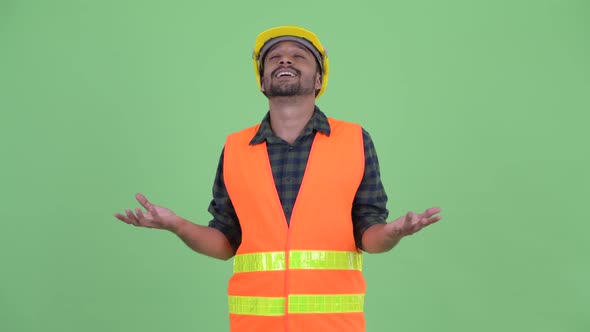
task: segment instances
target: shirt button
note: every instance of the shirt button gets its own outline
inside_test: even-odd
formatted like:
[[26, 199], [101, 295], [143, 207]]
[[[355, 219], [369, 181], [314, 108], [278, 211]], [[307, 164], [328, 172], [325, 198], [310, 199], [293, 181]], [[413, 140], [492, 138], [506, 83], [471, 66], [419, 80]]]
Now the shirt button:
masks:
[[293, 151], [294, 149], [295, 148], [291, 145], [288, 146], [288, 151]]
[[284, 207], [284, 211], [288, 213], [289, 211], [290, 213], [291, 208], [289, 207]]
[[285, 182], [288, 183], [292, 183], [293, 182], [293, 178], [291, 177], [287, 177], [286, 179], [285, 177]]

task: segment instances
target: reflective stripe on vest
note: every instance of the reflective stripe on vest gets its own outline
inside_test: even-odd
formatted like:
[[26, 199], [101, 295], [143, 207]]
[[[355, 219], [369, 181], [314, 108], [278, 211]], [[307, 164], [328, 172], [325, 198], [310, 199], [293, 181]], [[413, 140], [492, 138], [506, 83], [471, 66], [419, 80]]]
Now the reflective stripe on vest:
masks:
[[[320, 269], [343, 270], [362, 270], [362, 254], [357, 252], [339, 251], [314, 251], [303, 250], [299, 251], [290, 251], [289, 256], [289, 269]], [[246, 272], [269, 271], [286, 270], [285, 252], [264, 252], [260, 253], [241, 254], [234, 257], [234, 273]]]
[[[342, 295], [289, 295], [288, 310], [289, 314], [322, 313], [344, 313], [363, 312], [365, 294], [344, 294]], [[229, 312], [232, 314], [265, 316], [279, 316], [285, 314], [285, 299], [281, 297], [266, 297], [244, 296], [229, 296]]]

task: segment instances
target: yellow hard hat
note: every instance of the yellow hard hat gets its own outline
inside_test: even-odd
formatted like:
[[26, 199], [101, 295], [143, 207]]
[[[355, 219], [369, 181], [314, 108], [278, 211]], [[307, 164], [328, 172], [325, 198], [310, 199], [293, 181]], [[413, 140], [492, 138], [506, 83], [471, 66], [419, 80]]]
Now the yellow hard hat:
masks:
[[317, 37], [313, 32], [297, 26], [279, 26], [265, 31], [259, 34], [256, 39], [253, 54], [253, 61], [256, 78], [259, 88], [261, 88], [260, 80], [264, 57], [267, 51], [275, 44], [282, 41], [294, 41], [300, 43], [310, 50], [315, 57], [319, 65], [322, 78], [322, 85], [320, 90], [315, 97], [319, 98], [324, 91], [328, 82], [329, 64], [327, 52]]

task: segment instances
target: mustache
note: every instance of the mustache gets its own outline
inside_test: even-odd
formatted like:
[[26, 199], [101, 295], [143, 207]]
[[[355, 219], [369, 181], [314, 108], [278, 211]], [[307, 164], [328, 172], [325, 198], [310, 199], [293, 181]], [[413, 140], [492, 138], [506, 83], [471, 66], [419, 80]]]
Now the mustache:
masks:
[[291, 66], [283, 66], [276, 69], [272, 72], [272, 77], [274, 78], [278, 72], [287, 69], [289, 69], [293, 71], [298, 75], [296, 76], [300, 76], [301, 72], [295, 68]]

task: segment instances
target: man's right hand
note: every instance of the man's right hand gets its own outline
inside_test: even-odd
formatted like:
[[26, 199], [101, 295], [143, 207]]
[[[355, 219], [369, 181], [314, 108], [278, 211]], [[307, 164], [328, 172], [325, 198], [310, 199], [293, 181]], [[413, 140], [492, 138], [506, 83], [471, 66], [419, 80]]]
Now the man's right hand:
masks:
[[139, 208], [135, 208], [135, 213], [129, 209], [125, 209], [126, 215], [123, 215], [118, 213], [114, 214], [115, 217], [124, 222], [131, 225], [152, 228], [163, 229], [175, 232], [176, 228], [182, 219], [176, 215], [170, 210], [164, 207], [155, 205], [148, 201], [144, 195], [138, 193], [135, 197], [140, 204], [147, 210], [144, 212]]

